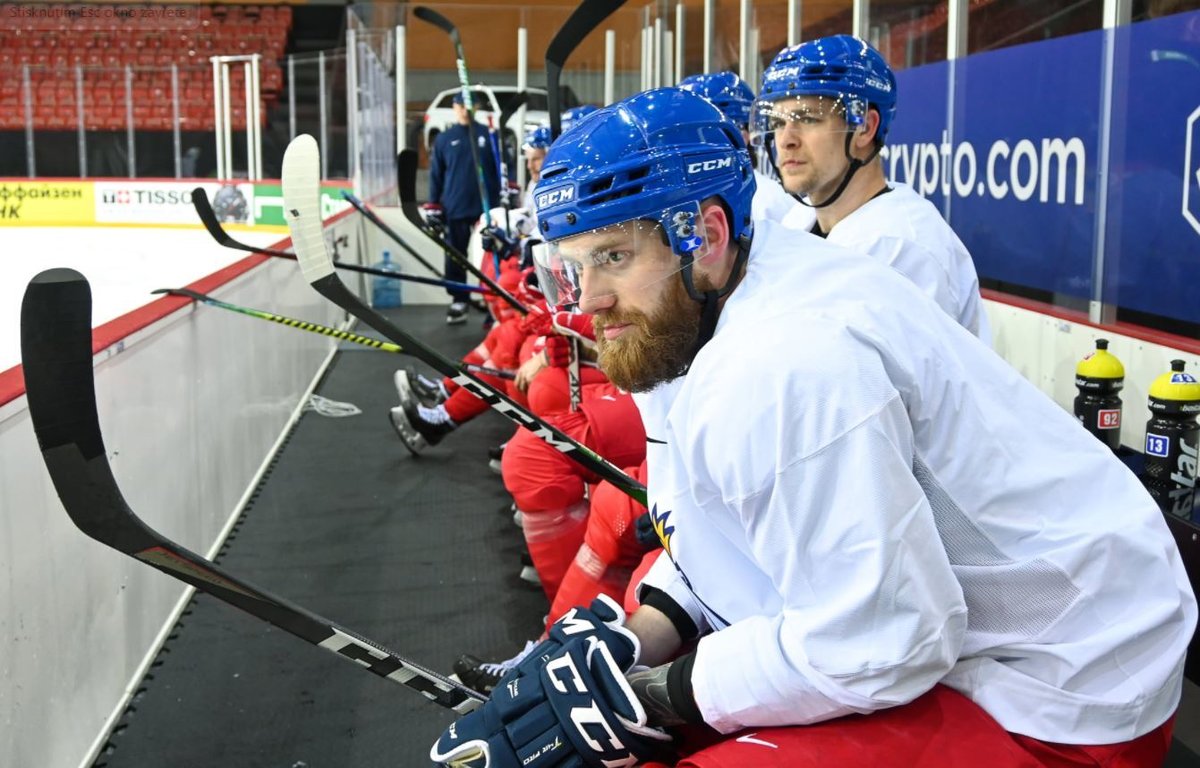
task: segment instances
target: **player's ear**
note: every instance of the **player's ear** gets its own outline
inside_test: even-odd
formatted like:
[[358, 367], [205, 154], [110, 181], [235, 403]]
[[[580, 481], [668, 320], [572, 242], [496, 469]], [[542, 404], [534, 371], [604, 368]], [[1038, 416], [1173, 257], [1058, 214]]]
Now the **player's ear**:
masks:
[[731, 227], [724, 207], [717, 198], [710, 198], [702, 203], [701, 210], [701, 218], [703, 223], [708, 257], [710, 258], [725, 254], [731, 241]]
[[878, 111], [873, 108], [868, 108], [862, 124], [858, 128], [855, 132], [853, 143], [856, 149], [869, 151], [873, 148], [880, 124], [880, 116]]

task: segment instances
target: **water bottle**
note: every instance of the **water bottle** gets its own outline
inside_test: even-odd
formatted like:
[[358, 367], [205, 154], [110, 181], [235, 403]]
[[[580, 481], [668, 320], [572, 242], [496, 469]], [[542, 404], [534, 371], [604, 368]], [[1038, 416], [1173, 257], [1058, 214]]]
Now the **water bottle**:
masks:
[[1185, 362], [1173, 359], [1170, 371], [1156, 378], [1149, 390], [1148, 405], [1152, 415], [1146, 426], [1144, 483], [1163, 511], [1182, 518], [1191, 518], [1197, 474], [1200, 427], [1196, 419], [1200, 409], [1200, 384], [1193, 375], [1184, 372]]
[[[372, 307], [379, 309], [400, 307], [402, 302], [401, 287], [401, 280], [394, 278], [388, 278], [376, 275], [371, 277], [372, 299]], [[398, 270], [390, 255], [390, 251], [384, 250], [380, 261], [373, 265], [375, 269], [397, 272]]]
[[1115, 452], [1119, 449], [1122, 408], [1122, 402], [1118, 394], [1123, 387], [1124, 368], [1120, 361], [1107, 350], [1109, 342], [1105, 339], [1096, 339], [1096, 350], [1085, 356], [1077, 365], [1075, 383], [1079, 393], [1074, 401], [1074, 414], [1083, 426]]

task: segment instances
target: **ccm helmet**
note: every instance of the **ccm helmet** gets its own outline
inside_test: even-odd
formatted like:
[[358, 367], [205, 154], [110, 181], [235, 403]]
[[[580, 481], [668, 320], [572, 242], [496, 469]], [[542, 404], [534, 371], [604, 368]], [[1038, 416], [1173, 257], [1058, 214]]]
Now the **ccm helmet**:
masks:
[[550, 147], [533, 198], [542, 235], [548, 242], [631, 220], [648, 219], [661, 223], [676, 254], [690, 251], [674, 225], [676, 212], [682, 207], [691, 209], [705, 198], [719, 196], [732, 214], [731, 228], [734, 239], [751, 234], [750, 205], [755, 186], [753, 174], [739, 129], [710, 102], [694, 93], [671, 87], [643, 92], [599, 111], [563, 135]]
[[751, 111], [756, 96], [750, 86], [734, 72], [724, 72], [692, 75], [680, 81], [679, 87], [696, 93], [708, 99], [727, 117], [744, 130], [748, 127]]
[[[635, 234], [650, 226], [670, 247], [670, 255], [659, 253], [663, 266], [660, 277], [677, 270], [690, 297], [702, 305], [696, 351], [711, 337], [716, 325], [718, 300], [732, 289], [747, 258], [752, 230], [750, 211], [756, 181], [740, 129], [705, 97], [674, 87], [646, 91], [598, 111], [560, 137], [549, 150], [533, 198], [540, 230], [547, 243], [535, 250], [534, 256], [548, 301], [560, 305], [577, 302], [581, 296], [582, 278], [590, 257], [594, 269], [609, 266], [610, 251], [603, 247], [594, 253], [579, 253], [571, 238], [615, 226]], [[723, 203], [729, 216], [730, 240], [737, 244], [737, 253], [726, 284], [718, 290], [698, 290], [692, 267], [710, 248], [703, 224], [702, 201], [716, 197]]]
[[[891, 68], [877, 50], [864, 41], [849, 35], [836, 35], [807, 42], [782, 50], [764, 72], [758, 102], [763, 103], [804, 96], [823, 96], [835, 98], [843, 109], [846, 121], [853, 129], [861, 125], [869, 106], [875, 108], [880, 116], [878, 135], [880, 143], [886, 136], [896, 112], [896, 80]], [[762, 133], [766, 125], [760, 124], [750, 126], [752, 134]]]
[[525, 140], [522, 146], [522, 150], [529, 150], [548, 149], [552, 142], [550, 127], [547, 125], [540, 125], [526, 134]]
[[561, 132], [565, 133], [578, 122], [589, 115], [599, 110], [599, 108], [590, 104], [585, 104], [565, 110], [561, 115]]

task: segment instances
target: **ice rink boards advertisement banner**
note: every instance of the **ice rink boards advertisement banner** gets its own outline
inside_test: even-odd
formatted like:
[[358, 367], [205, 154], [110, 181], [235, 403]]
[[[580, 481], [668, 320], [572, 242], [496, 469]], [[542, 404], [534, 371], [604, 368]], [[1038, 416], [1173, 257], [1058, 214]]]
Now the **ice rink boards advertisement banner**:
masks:
[[[981, 53], [950, 63], [940, 63], [899, 72], [898, 112], [883, 159], [888, 178], [910, 184], [939, 207], [972, 253], [980, 276], [1087, 301], [1099, 295], [1109, 304], [1191, 322], [1200, 322], [1196, 283], [1200, 275], [1200, 11], [1119, 27], [1107, 41], [1103, 30]], [[1111, 48], [1114, 75], [1111, 96], [1104, 86], [1104, 60]], [[1108, 136], [1106, 189], [1099, 188], [1105, 130]]]
[[[124, 180], [112, 179], [79, 181], [0, 179], [0, 226], [137, 226], [202, 227], [192, 203], [192, 191], [198, 186], [204, 189], [219, 220], [226, 225], [271, 228], [286, 234], [281, 187], [277, 182], [236, 182], [224, 183], [208, 180]], [[350, 189], [348, 182], [323, 182], [321, 189], [322, 216], [327, 218], [349, 207], [340, 192]]]
[[93, 188], [91, 182], [61, 181], [46, 181], [11, 179], [0, 179], [0, 226], [45, 226], [70, 225], [80, 221], [90, 221], [94, 214]]

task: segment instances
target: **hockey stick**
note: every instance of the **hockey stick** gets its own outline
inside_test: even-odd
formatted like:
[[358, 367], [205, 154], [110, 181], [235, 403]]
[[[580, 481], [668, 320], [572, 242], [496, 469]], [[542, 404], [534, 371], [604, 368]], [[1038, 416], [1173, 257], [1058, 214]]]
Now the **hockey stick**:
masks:
[[295, 258], [293, 254], [287, 252], [252, 246], [241, 242], [230, 236], [222, 227], [207, 197], [206, 191], [201, 187], [196, 187], [192, 192], [192, 198], [193, 206], [203, 224], [211, 236], [220, 244], [228, 248], [286, 258]]
[[[256, 247], [240, 242], [228, 234], [221, 226], [203, 188], [196, 187], [192, 194], [193, 206], [205, 227], [213, 238], [220, 244], [228, 248], [293, 260], [297, 257], [288, 252]], [[452, 289], [473, 292], [486, 292], [486, 289], [468, 284], [445, 280], [439, 271], [433, 270], [442, 280], [406, 275], [400, 273], [361, 265], [335, 261], [335, 266], [340, 269], [371, 275], [424, 283]], [[404, 247], [409, 247], [401, 242]]]
[[282, 180], [286, 215], [305, 279], [322, 295], [369, 325], [472, 393], [517, 424], [524, 427], [588, 471], [600, 476], [645, 506], [646, 488], [593, 451], [537, 417], [436, 351], [422, 343], [367, 306], [342, 283], [333, 268], [322, 231], [319, 203], [319, 151], [316, 141], [310, 135], [299, 135], [288, 147], [284, 155]]
[[[599, 28], [600, 24], [623, 5], [626, 0], [584, 0], [564, 23], [549, 45], [545, 57], [545, 65], [547, 77], [547, 93], [551, 124], [551, 140], [556, 139], [561, 133], [560, 77], [567, 58], [590, 33]], [[580, 368], [580, 347], [578, 339], [570, 338], [570, 356], [567, 368], [571, 411], [577, 411], [581, 404], [582, 396]]]
[[360, 200], [350, 192], [343, 190], [341, 193], [343, 198], [355, 208], [366, 218], [400, 246], [426, 268], [441, 279], [445, 280], [445, 274], [435, 268], [402, 239], [395, 231], [384, 222]]
[[583, 0], [563, 25], [548, 47], [545, 57], [548, 97], [552, 140], [561, 134], [560, 79], [563, 66], [571, 54], [588, 35], [595, 30], [611, 15], [624, 5], [625, 0]]
[[[498, 119], [499, 130], [500, 160], [502, 171], [502, 176], [507, 187], [507, 149], [504, 142], [504, 138], [508, 122], [514, 114], [527, 104], [530, 95], [525, 91], [518, 91], [509, 101], [501, 112]], [[508, 195], [503, 195], [506, 200]]]
[[[497, 160], [501, 185], [501, 203], [505, 213], [505, 229], [506, 235], [511, 236], [511, 227], [510, 212], [512, 205], [511, 194], [512, 190], [509, 185], [509, 171], [507, 163], [507, 150], [504, 139], [507, 128], [507, 123], [514, 113], [523, 107], [528, 102], [528, 93], [522, 90], [517, 92], [509, 101], [501, 111], [498, 120], [499, 129], [493, 135], [498, 146], [497, 150]], [[516, 162], [515, 151], [514, 147], [514, 162]], [[496, 258], [498, 271], [498, 258]]]
[[402, 210], [407, 218], [435, 243], [466, 269], [477, 277], [498, 296], [523, 315], [528, 313], [528, 309], [518, 300], [502, 288], [491, 278], [476, 267], [466, 255], [444, 240], [431, 232], [424, 226], [416, 200], [416, 179], [418, 158], [416, 150], [405, 149], [397, 157], [398, 187]]
[[[224, 302], [202, 293], [188, 288], [153, 289], [152, 294], [165, 294], [185, 297], [223, 309], [302, 330], [392, 353], [409, 354], [406, 350], [396, 344], [307, 321], [292, 318], [257, 309]], [[515, 371], [498, 369], [463, 363], [467, 370], [507, 380], [515, 380]]]
[[98, 421], [93, 373], [90, 288], [84, 276], [70, 269], [50, 269], [35, 276], [26, 290], [21, 314], [21, 344], [29, 411], [44, 461], [66, 512], [84, 534], [317, 646], [348, 659], [378, 675], [416, 690], [436, 703], [460, 713], [472, 712], [486, 700], [482, 695], [390, 651], [384, 647], [284, 599], [256, 587], [159, 534], [138, 518], [125, 501], [112, 473]]
[[481, 214], [485, 222], [489, 224], [489, 203], [483, 169], [475, 139], [475, 114], [466, 61], [459, 33], [455, 25], [444, 16], [428, 7], [418, 6], [413, 9], [413, 13], [417, 18], [440, 28], [449, 36], [455, 50], [456, 62], [463, 100], [463, 104], [467, 112], [467, 138], [476, 172], [481, 204]]

